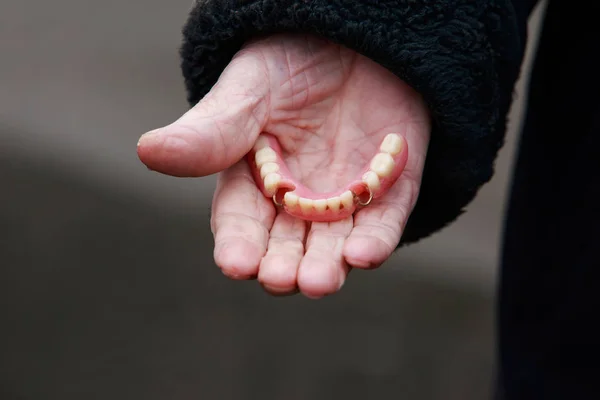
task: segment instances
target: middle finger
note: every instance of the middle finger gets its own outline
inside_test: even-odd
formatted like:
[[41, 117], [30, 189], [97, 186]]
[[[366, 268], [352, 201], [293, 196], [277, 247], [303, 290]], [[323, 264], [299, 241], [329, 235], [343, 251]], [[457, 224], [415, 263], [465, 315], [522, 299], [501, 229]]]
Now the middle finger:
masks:
[[300, 291], [308, 297], [317, 298], [336, 292], [341, 288], [345, 281], [349, 268], [343, 257], [344, 244], [353, 227], [353, 218], [349, 217], [341, 221], [312, 223], [310, 232], [306, 242], [306, 252], [300, 264], [298, 275], [298, 283]]

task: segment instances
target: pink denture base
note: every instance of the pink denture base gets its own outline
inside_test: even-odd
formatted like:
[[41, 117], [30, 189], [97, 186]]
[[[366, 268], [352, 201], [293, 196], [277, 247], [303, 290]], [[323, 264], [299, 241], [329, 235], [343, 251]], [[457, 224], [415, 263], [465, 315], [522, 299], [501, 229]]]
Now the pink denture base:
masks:
[[[256, 183], [261, 192], [268, 198], [274, 197], [276, 203], [281, 205], [288, 214], [304, 220], [318, 222], [331, 222], [344, 219], [352, 215], [360, 206], [357, 199], [363, 203], [367, 202], [370, 196], [368, 188], [362, 179], [363, 175], [370, 170], [370, 162], [366, 164], [356, 178], [342, 189], [325, 193], [316, 193], [293, 178], [282, 157], [282, 150], [276, 138], [268, 134], [261, 134], [262, 141], [266, 141], [276, 154], [276, 162], [279, 168], [277, 172], [281, 177], [277, 192], [273, 197], [266, 189], [260, 171], [256, 163], [255, 156], [257, 150], [256, 146], [247, 154], [247, 161]], [[286, 192], [291, 192], [301, 198], [320, 201], [342, 196], [347, 191], [352, 192], [355, 199], [350, 205], [340, 205], [339, 209], [331, 209], [328, 205], [324, 211], [313, 208], [306, 213], [298, 203], [290, 208], [283, 200]], [[373, 201], [385, 194], [401, 175], [406, 165], [408, 154], [406, 142], [401, 136], [402, 142], [401, 151], [392, 157], [394, 161], [394, 166], [391, 173], [386, 177], [379, 177], [380, 187], [371, 193]]]

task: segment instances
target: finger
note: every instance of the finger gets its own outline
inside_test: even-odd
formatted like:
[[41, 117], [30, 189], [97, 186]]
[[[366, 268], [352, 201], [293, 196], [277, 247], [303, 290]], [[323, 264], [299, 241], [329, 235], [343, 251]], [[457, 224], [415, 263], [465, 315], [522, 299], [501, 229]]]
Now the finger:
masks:
[[343, 254], [347, 263], [355, 268], [368, 269], [377, 268], [390, 257], [398, 245], [416, 196], [416, 186], [411, 179], [401, 178], [390, 190], [386, 195], [355, 214], [354, 227], [345, 243]]
[[269, 85], [264, 65], [252, 52], [240, 53], [224, 71], [218, 82], [200, 102], [176, 121], [166, 126], [144, 134], [138, 142], [138, 156], [147, 167], [158, 172], [180, 177], [205, 176], [218, 172], [236, 163], [249, 151], [266, 122]]
[[214, 257], [215, 262], [228, 277], [235, 279], [248, 279], [256, 277], [260, 262], [266, 251], [269, 234], [275, 215], [274, 205], [260, 193], [255, 184], [245, 160], [240, 162], [220, 174], [213, 201], [211, 220], [211, 227], [215, 241]]
[[307, 223], [300, 219], [295, 218], [284, 212], [278, 214], [271, 229], [267, 252], [260, 265], [258, 277], [259, 281], [268, 292], [278, 295], [294, 294], [297, 290], [297, 277], [298, 269], [304, 253], [304, 243], [307, 227]]
[[319, 298], [337, 292], [344, 284], [349, 268], [342, 254], [345, 242], [352, 229], [353, 223], [352, 216], [344, 220], [328, 223], [312, 223], [306, 243], [306, 252], [299, 266], [297, 281], [300, 291], [309, 298]]

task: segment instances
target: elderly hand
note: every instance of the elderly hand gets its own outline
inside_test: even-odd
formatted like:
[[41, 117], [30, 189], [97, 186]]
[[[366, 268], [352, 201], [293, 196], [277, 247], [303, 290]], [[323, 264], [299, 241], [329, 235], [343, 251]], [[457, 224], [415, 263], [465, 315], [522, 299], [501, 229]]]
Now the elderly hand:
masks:
[[[210, 92], [193, 108], [172, 124], [143, 135], [138, 145], [138, 157], [152, 170], [175, 176], [196, 177], [219, 173], [217, 188], [213, 200], [211, 226], [215, 241], [214, 257], [216, 263], [226, 275], [234, 279], [257, 279], [268, 292], [279, 295], [301, 292], [308, 297], [317, 298], [336, 292], [341, 288], [351, 268], [376, 268], [394, 252], [417, 198], [429, 139], [430, 122], [426, 106], [418, 94], [386, 69], [353, 51], [312, 36], [278, 35], [247, 44], [233, 59]], [[244, 157], [253, 147], [261, 133], [267, 133], [278, 139], [282, 157], [294, 179], [316, 194], [338, 190], [353, 180], [376, 153], [385, 136], [393, 132], [404, 138], [408, 156], [402, 175], [383, 195], [351, 216], [337, 222], [310, 222], [290, 216], [261, 192]]]

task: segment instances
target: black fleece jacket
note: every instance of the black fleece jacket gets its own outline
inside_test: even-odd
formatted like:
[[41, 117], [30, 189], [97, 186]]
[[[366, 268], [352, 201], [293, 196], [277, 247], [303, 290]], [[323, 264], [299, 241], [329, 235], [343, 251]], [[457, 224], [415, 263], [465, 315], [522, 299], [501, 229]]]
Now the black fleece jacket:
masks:
[[492, 177], [495, 157], [503, 142], [507, 113], [511, 104], [513, 87], [518, 76], [525, 49], [526, 18], [535, 1], [515, 1], [515, 6], [508, 0], [408, 0], [386, 1], [324, 0], [200, 0], [194, 5], [183, 31], [184, 41], [181, 49], [182, 67], [190, 105], [195, 104], [208, 92], [232, 57], [248, 39], [261, 35], [285, 32], [313, 33], [349, 47], [383, 65], [422, 94], [431, 111], [434, 124], [419, 198], [403, 234], [402, 243], [414, 242], [438, 230], [455, 219], [475, 196], [478, 189]]
[[[598, 379], [600, 352], [600, 330], [595, 323], [600, 307], [600, 158], [597, 153], [600, 148], [600, 63], [593, 52], [598, 49], [600, 2], [588, 0], [549, 0], [530, 84], [527, 113], [520, 142], [505, 229], [498, 297], [498, 400], [543, 399], [600, 399]], [[503, 142], [508, 110], [524, 56], [528, 18], [537, 0], [399, 0], [395, 1], [317, 0], [201, 0], [194, 8], [184, 29], [182, 66], [190, 101], [193, 105], [205, 95], [233, 55], [249, 37], [278, 32], [302, 32], [320, 35], [353, 49], [382, 64], [422, 94], [431, 110], [434, 124], [420, 197], [401, 241], [407, 244], [429, 235], [455, 219], [493, 173], [494, 159]]]

